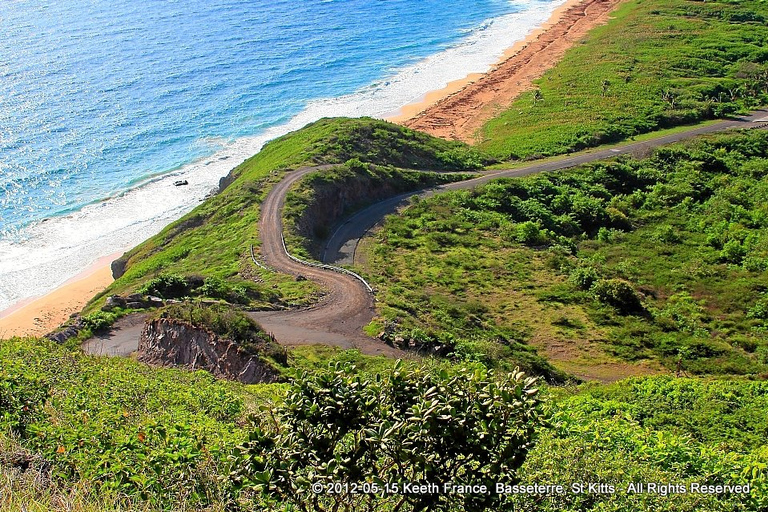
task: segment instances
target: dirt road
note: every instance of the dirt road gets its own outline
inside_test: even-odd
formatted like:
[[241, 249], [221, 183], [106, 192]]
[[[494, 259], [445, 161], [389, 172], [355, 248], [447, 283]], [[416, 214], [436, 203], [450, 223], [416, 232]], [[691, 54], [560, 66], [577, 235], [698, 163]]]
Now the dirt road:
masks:
[[324, 262], [337, 265], [350, 265], [355, 263], [355, 253], [360, 239], [388, 215], [407, 205], [411, 197], [418, 195], [423, 198], [448, 190], [470, 189], [498, 178], [522, 176], [572, 167], [625, 154], [643, 155], [656, 147], [692, 138], [699, 135], [741, 128], [758, 128], [765, 129], [768, 125], [768, 111], [762, 110], [741, 118], [717, 122], [645, 141], [626, 144], [607, 149], [597, 149], [581, 153], [577, 155], [540, 163], [535, 163], [514, 169], [485, 172], [481, 177], [406, 194], [377, 203], [359, 212], [344, 222], [333, 234], [327, 243], [324, 252]]
[[[262, 242], [260, 250], [263, 262], [275, 270], [297, 276], [302, 275], [318, 283], [326, 292], [321, 301], [312, 307], [288, 311], [249, 313], [283, 345], [292, 346], [318, 343], [360, 349], [363, 353], [402, 356], [403, 353], [363, 333], [362, 328], [374, 317], [374, 299], [362, 283], [350, 276], [323, 269], [306, 266], [289, 258], [284, 249], [282, 238], [283, 227], [281, 214], [287, 193], [294, 183], [310, 173], [330, 166], [304, 168], [287, 173], [284, 179], [273, 188], [262, 205], [259, 233]], [[325, 261], [333, 263], [352, 263], [359, 239], [386, 216], [406, 204], [413, 195], [430, 196], [443, 191], [473, 188], [496, 178], [521, 176], [571, 167], [628, 153], [643, 153], [658, 146], [694, 137], [701, 134], [746, 127], [768, 128], [768, 111], [759, 111], [751, 116], [735, 120], [723, 121], [646, 141], [593, 151], [553, 161], [536, 163], [515, 169], [488, 172], [477, 178], [403, 195], [380, 202], [358, 213], [345, 222], [332, 236], [325, 250]], [[127, 355], [136, 350], [141, 326], [136, 318], [127, 319], [108, 335], [85, 343], [82, 348], [90, 354]]]
[[274, 312], [257, 312], [249, 314], [283, 345], [302, 345], [318, 343], [358, 349], [367, 354], [397, 354], [396, 350], [379, 341], [365, 335], [361, 329], [374, 317], [374, 302], [372, 296], [361, 282], [350, 276], [323, 269], [306, 266], [289, 258], [284, 249], [283, 240], [282, 210], [288, 192], [295, 183], [308, 174], [322, 168], [312, 167], [289, 172], [284, 179], [273, 188], [261, 206], [261, 216], [259, 224], [260, 252], [264, 263], [275, 270], [296, 276], [301, 275], [318, 283], [327, 292], [320, 302], [312, 307], [297, 310]]

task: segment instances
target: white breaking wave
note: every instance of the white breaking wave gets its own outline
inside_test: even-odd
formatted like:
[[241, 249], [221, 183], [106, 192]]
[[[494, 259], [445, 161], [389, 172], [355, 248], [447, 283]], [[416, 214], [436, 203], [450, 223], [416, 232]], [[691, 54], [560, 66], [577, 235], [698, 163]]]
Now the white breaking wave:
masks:
[[[520, 11], [485, 22], [452, 47], [396, 72], [391, 76], [349, 95], [310, 102], [305, 109], [286, 124], [269, 129], [260, 135], [240, 138], [212, 156], [191, 163], [178, 170], [146, 182], [120, 195], [86, 207], [74, 213], [37, 223], [25, 229], [23, 242], [0, 241], [0, 312], [20, 301], [50, 292], [102, 257], [129, 249], [157, 233], [168, 224], [191, 210], [210, 193], [231, 169], [260, 150], [266, 142], [324, 117], [387, 117], [393, 115], [404, 105], [420, 100], [429, 92], [443, 87], [470, 74], [485, 72], [502, 57], [505, 50], [543, 24], [565, 0], [514, 4]], [[176, 180], [187, 180], [190, 185], [175, 187]]]

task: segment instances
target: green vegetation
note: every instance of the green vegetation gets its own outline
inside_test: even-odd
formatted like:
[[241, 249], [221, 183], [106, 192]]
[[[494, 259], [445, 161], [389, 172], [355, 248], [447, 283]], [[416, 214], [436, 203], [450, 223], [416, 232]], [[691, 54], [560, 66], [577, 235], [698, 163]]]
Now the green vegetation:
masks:
[[126, 268], [125, 273], [90, 303], [85, 312], [90, 314], [103, 305], [106, 297], [113, 294], [126, 295], [137, 292], [159, 295], [168, 298], [195, 296], [221, 299], [254, 307], [270, 308], [276, 304], [295, 305], [313, 302], [318, 291], [309, 281], [297, 282], [289, 277], [259, 270], [251, 261], [250, 247], [259, 245], [257, 229], [261, 203], [273, 185], [281, 179], [284, 172], [304, 166], [351, 163], [357, 166], [373, 162], [388, 174], [392, 167], [443, 170], [475, 169], [486, 162], [477, 151], [460, 143], [443, 141], [412, 130], [381, 121], [367, 119], [323, 119], [300, 130], [271, 141], [256, 155], [234, 169], [227, 179], [228, 186], [155, 236], [128, 252], [120, 259]]
[[[468, 178], [469, 174], [430, 172], [424, 172], [364, 163], [355, 158], [335, 168], [307, 175], [287, 195], [283, 213], [286, 241], [292, 252], [306, 258], [321, 259], [325, 241], [331, 236], [334, 225], [355, 212], [373, 203], [408, 192]], [[476, 163], [468, 162], [468, 169], [474, 169]]]
[[629, 0], [618, 7], [607, 24], [596, 28], [569, 50], [561, 61], [536, 82], [536, 89], [520, 96], [505, 113], [490, 121], [481, 131], [479, 147], [502, 160], [554, 155], [628, 138], [638, 134], [676, 125], [692, 123], [749, 109], [768, 102], [768, 30], [766, 26], [768, 7], [762, 0], [718, 1], [665, 0], [661, 1]]
[[494, 364], [508, 359], [534, 373], [548, 375], [546, 367], [530, 365], [523, 357], [536, 347], [561, 369], [576, 371], [603, 363], [657, 361], [671, 370], [700, 374], [760, 374], [768, 371], [767, 309], [768, 227], [768, 165], [768, 134], [761, 131], [716, 136], [659, 150], [645, 161], [622, 158], [614, 162], [593, 164], [582, 168], [517, 179], [496, 180], [478, 189], [444, 194], [415, 203], [400, 216], [389, 217], [371, 252], [368, 273], [380, 291], [381, 325], [391, 324], [393, 335], [452, 346], [455, 354]]
[[[195, 506], [224, 501], [226, 488], [218, 478], [231, 448], [246, 439], [239, 426], [249, 409], [272, 400], [280, 386], [244, 386], [215, 380], [209, 373], [153, 369], [128, 359], [95, 358], [38, 341], [11, 340], [0, 343], [0, 389], [9, 390], [15, 398], [10, 404], [5, 402], [0, 417], [0, 436], [3, 440], [3, 461], [16, 461], [12, 466], [48, 472], [54, 484], [85, 483], [83, 499], [90, 501], [100, 497], [118, 502], [126, 500], [145, 501], [154, 508], [169, 508], [184, 503]], [[27, 498], [35, 498], [35, 489], [27, 489]], [[0, 499], [10, 499], [3, 489]]]
[[[496, 481], [517, 482], [517, 470], [524, 461], [537, 425], [541, 423], [540, 400], [533, 380], [517, 373], [498, 379], [491, 371], [462, 369], [433, 373], [403, 370], [398, 363], [383, 379], [360, 376], [351, 366], [337, 365], [333, 371], [314, 376], [307, 374], [301, 376], [272, 420], [262, 422], [263, 429], [256, 429], [243, 449], [236, 479], [239, 489], [253, 492], [263, 508], [273, 510], [402, 510], [406, 511], [449, 510], [483, 511], [498, 506], [503, 496], [494, 493], [450, 492], [410, 493], [406, 486], [418, 482], [438, 482], [492, 488]], [[312, 485], [331, 488], [344, 483], [368, 486], [369, 490], [351, 488], [317, 492]]]
[[[621, 510], [688, 511], [760, 511], [768, 507], [768, 431], [764, 420], [768, 404], [768, 384], [764, 382], [712, 381], [662, 377], [629, 380], [615, 385], [587, 387], [572, 396], [564, 396], [554, 401], [550, 413], [551, 427], [545, 429], [521, 470], [525, 483], [588, 482], [615, 486], [616, 494], [568, 493], [532, 499], [517, 495], [512, 501], [515, 511], [549, 511], [553, 512]], [[685, 484], [687, 493], [671, 490], [668, 495], [657, 493], [636, 494], [625, 492], [629, 483]], [[750, 484], [750, 494], [720, 493], [707, 495], [692, 493], [690, 486], [695, 483], [703, 485]]]
[[[338, 510], [481, 510], [554, 510], [760, 511], [768, 505], [768, 431], [764, 420], [768, 404], [768, 384], [760, 382], [662, 377], [634, 379], [616, 384], [535, 390], [534, 383], [518, 374], [492, 373], [479, 364], [453, 365], [437, 361], [395, 361], [337, 349], [304, 347], [290, 357], [297, 370], [292, 384], [248, 385], [216, 380], [206, 373], [150, 368], [128, 359], [94, 358], [40, 341], [16, 339], [0, 343], [0, 510], [111, 510], [322, 510], [339, 505]], [[303, 491], [311, 482], [384, 483], [424, 482], [493, 483], [501, 479], [504, 483], [539, 484], [604, 483], [620, 487], [632, 482], [750, 484], [751, 494], [631, 494], [620, 490], [614, 494], [487, 495], [467, 494], [414, 495], [318, 494]]]

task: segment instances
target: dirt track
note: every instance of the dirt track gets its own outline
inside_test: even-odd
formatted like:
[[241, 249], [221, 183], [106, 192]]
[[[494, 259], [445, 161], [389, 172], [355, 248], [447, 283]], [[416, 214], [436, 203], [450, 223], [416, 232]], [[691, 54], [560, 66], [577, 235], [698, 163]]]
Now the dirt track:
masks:
[[324, 253], [324, 262], [339, 265], [350, 265], [356, 263], [355, 254], [360, 239], [388, 215], [407, 205], [411, 197], [418, 195], [423, 198], [445, 191], [467, 189], [481, 185], [493, 179], [508, 177], [517, 177], [572, 167], [625, 154], [632, 154], [640, 156], [659, 146], [684, 140], [700, 135], [738, 128], [768, 128], [768, 111], [758, 111], [749, 116], [733, 120], [726, 120], [653, 139], [646, 141], [627, 144], [608, 149], [597, 149], [574, 156], [541, 163], [535, 163], [514, 169], [489, 172], [480, 177], [465, 181], [452, 183], [431, 189], [413, 192], [379, 202], [359, 212], [344, 222], [333, 234], [327, 243]]
[[[317, 343], [358, 349], [367, 354], [383, 354], [403, 357], [403, 353], [363, 333], [362, 328], [374, 317], [374, 302], [372, 296], [359, 281], [352, 277], [327, 270], [309, 267], [291, 260], [284, 251], [281, 235], [283, 229], [281, 212], [286, 196], [292, 185], [310, 173], [330, 166], [304, 168], [290, 172], [271, 191], [262, 205], [259, 233], [262, 243], [260, 251], [264, 262], [275, 270], [293, 275], [302, 275], [320, 284], [327, 291], [322, 300], [312, 307], [297, 310], [273, 312], [257, 312], [249, 314], [284, 345], [291, 346]], [[768, 112], [760, 111], [751, 116], [735, 120], [723, 121], [643, 142], [628, 144], [609, 149], [598, 150], [554, 161], [533, 164], [515, 169], [489, 172], [478, 178], [403, 195], [380, 202], [358, 213], [345, 222], [332, 236], [326, 247], [325, 260], [332, 263], [352, 263], [356, 246], [361, 237], [388, 214], [406, 204], [412, 195], [430, 196], [443, 191], [473, 188], [496, 178], [521, 176], [571, 167], [628, 153], [642, 154], [657, 146], [731, 128], [768, 127]], [[107, 336], [86, 342], [83, 349], [90, 354], [127, 355], [136, 350], [141, 326], [138, 322], [126, 320], [126, 325], [120, 326]], [[762, 123], [754, 122], [763, 118], [767, 121]]]
[[262, 205], [259, 232], [261, 243], [260, 251], [264, 263], [275, 270], [296, 276], [301, 275], [320, 284], [326, 292], [322, 300], [313, 307], [291, 311], [250, 313], [251, 317], [257, 321], [283, 345], [302, 345], [318, 343], [358, 349], [367, 354], [398, 354], [395, 349], [364, 334], [361, 329], [374, 317], [374, 299], [361, 282], [350, 276], [327, 270], [305, 266], [290, 259], [285, 253], [282, 240], [283, 227], [281, 214], [286, 196], [292, 185], [309, 173], [323, 168], [311, 167], [291, 172], [273, 188]]

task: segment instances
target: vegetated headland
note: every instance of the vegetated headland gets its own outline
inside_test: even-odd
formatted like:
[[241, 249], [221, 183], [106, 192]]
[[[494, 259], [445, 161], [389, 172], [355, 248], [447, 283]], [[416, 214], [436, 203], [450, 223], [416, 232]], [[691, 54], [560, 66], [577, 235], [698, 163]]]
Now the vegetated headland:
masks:
[[[693, 137], [700, 121], [749, 114], [768, 102], [768, 10], [762, 2], [698, 2], [679, 0], [627, 0], [604, 23], [581, 38], [534, 86], [481, 128], [474, 147], [373, 119], [324, 119], [276, 140], [231, 172], [219, 193], [114, 263], [116, 280], [51, 340], [15, 337], [0, 344], [0, 508], [95, 510], [571, 510], [760, 511], [768, 507], [768, 383], [768, 210], [768, 136], [762, 114], [726, 124], [751, 128]], [[420, 195], [372, 228], [359, 244], [352, 269], [374, 288], [375, 303], [359, 279], [344, 274], [328, 282], [331, 270], [286, 263], [287, 253], [320, 264], [328, 242], [350, 216], [384, 200], [440, 186], [460, 188], [469, 177], [527, 164], [521, 161], [568, 153], [662, 130], [682, 141], [673, 144], [634, 146], [635, 152], [538, 175], [492, 179], [478, 187]], [[131, 358], [86, 356], [80, 343], [100, 337], [104, 344], [136, 327], [152, 366]], [[478, 492], [499, 483], [546, 486], [596, 483], [601, 493]], [[368, 320], [334, 315], [351, 286], [361, 291]], [[270, 336], [269, 322], [298, 328], [307, 338], [285, 350]], [[400, 492], [411, 484], [461, 483], [476, 491], [463, 493]], [[664, 482], [676, 485], [672, 493], [634, 492], [628, 483]], [[184, 332], [195, 332], [194, 351], [184, 344]], [[370, 355], [360, 340], [388, 355]], [[259, 374], [265, 383], [243, 384]]]

